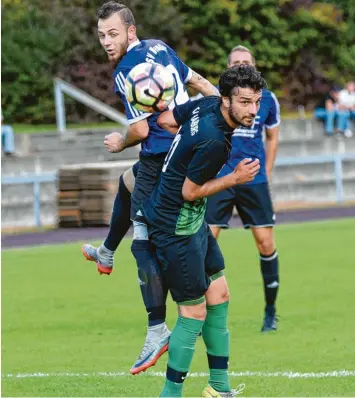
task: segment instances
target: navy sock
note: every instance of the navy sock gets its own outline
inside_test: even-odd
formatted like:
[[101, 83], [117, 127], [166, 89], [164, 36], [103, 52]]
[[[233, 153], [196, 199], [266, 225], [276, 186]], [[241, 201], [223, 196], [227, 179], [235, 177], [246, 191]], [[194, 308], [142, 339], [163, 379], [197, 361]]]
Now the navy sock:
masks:
[[124, 183], [122, 175], [119, 181], [119, 186], [117, 194], [115, 200], [112, 213], [109, 232], [103, 246], [112, 251], [115, 251], [123, 238], [126, 234], [131, 225], [130, 215], [131, 201], [131, 195]]
[[275, 311], [275, 303], [278, 291], [279, 285], [278, 260], [278, 255], [276, 251], [272, 255], [267, 256], [260, 254], [260, 262], [264, 285], [264, 290], [266, 306], [266, 310], [270, 312]]
[[153, 326], [165, 322], [166, 312], [166, 303], [167, 291], [164, 287], [160, 265], [157, 260], [154, 247], [148, 240], [133, 240], [131, 250], [136, 260], [138, 268], [138, 278], [144, 303], [148, 314], [148, 326]]

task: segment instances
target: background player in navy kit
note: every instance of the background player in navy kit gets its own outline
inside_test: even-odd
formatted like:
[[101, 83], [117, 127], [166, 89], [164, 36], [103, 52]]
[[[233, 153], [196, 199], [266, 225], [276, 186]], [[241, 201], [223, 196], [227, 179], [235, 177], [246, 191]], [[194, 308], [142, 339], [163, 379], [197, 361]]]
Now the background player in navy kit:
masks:
[[206, 197], [229, 187], [251, 181], [259, 170], [259, 160], [244, 159], [227, 175], [219, 179], [214, 179], [218, 172], [228, 159], [231, 146], [231, 134], [238, 125], [251, 126], [259, 106], [262, 88], [267, 84], [253, 66], [242, 66], [227, 69], [220, 78], [220, 91], [223, 98], [212, 96], [179, 106], [172, 111], [162, 113], [157, 121], [167, 128], [180, 129], [165, 160], [160, 180], [149, 199], [144, 202], [143, 213], [149, 225], [149, 234], [163, 269], [164, 279], [173, 299], [178, 305], [179, 317], [171, 335], [169, 346], [169, 357], [165, 384], [161, 397], [172, 397], [181, 396], [183, 383], [191, 364], [197, 337], [201, 331], [206, 346], [210, 371], [209, 385], [202, 394], [207, 397], [233, 396], [228, 380], [229, 336], [227, 325], [227, 319], [229, 296], [226, 279], [223, 274], [224, 260], [217, 243], [205, 221]]
[[[142, 142], [142, 149], [140, 156], [139, 168], [135, 167], [136, 176], [132, 196], [131, 217], [134, 227], [132, 251], [137, 261], [140, 288], [148, 315], [148, 331], [146, 340], [140, 355], [130, 372], [135, 374], [153, 365], [162, 353], [166, 350], [170, 333], [165, 323], [166, 308], [165, 303], [167, 293], [162, 284], [159, 267], [156, 261], [154, 250], [149, 242], [146, 225], [137, 212], [143, 200], [150, 195], [160, 174], [165, 156], [169, 149], [174, 136], [158, 126], [156, 122], [158, 114], [152, 114], [140, 112], [130, 105], [125, 96], [124, 84], [126, 76], [134, 66], [143, 62], [154, 62], [164, 65], [174, 76], [176, 83], [176, 96], [170, 107], [184, 103], [189, 100], [184, 84], [188, 85], [205, 95], [210, 95], [216, 92], [215, 88], [207, 81], [187, 67], [177, 56], [175, 52], [160, 40], [147, 40], [139, 41], [137, 37], [134, 16], [127, 6], [110, 0], [98, 9], [98, 34], [100, 42], [115, 67], [114, 76], [115, 90], [123, 100], [129, 125], [127, 134], [113, 133], [105, 138], [105, 144], [111, 152], [117, 152]], [[114, 251], [130, 225], [130, 221], [127, 216], [130, 196], [127, 187], [127, 180], [133, 180], [133, 172], [128, 171], [120, 180], [120, 188], [115, 201], [109, 236], [98, 249], [90, 245], [84, 245], [82, 249], [86, 258], [96, 262], [100, 272], [108, 274], [112, 272]]]
[[[251, 127], [240, 127], [233, 132], [231, 157], [217, 176], [221, 177], [231, 172], [241, 159], [245, 157], [256, 158], [260, 160], [260, 171], [253, 181], [245, 185], [232, 187], [209, 198], [207, 207], [206, 220], [210, 226], [213, 234], [217, 238], [221, 228], [227, 228], [234, 206], [236, 206], [245, 228], [251, 228], [257, 248], [260, 254], [261, 271], [263, 278], [266, 307], [262, 329], [263, 332], [276, 330], [275, 302], [279, 285], [278, 256], [275, 245], [273, 230], [275, 219], [268, 183], [270, 179], [276, 155], [278, 144], [280, 117], [279, 104], [274, 94], [267, 89], [263, 89], [260, 108]], [[255, 66], [254, 58], [250, 50], [242, 46], [236, 46], [228, 56], [228, 66], [238, 65], [242, 64]], [[265, 126], [266, 136], [266, 155], [262, 137], [262, 133]]]

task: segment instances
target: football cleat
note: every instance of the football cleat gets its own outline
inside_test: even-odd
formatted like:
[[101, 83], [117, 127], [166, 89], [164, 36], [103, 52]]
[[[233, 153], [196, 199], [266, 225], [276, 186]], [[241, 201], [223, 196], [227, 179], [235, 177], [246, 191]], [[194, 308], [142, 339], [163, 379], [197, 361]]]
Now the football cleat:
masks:
[[217, 398], [230, 397], [234, 397], [239, 395], [243, 392], [245, 388], [245, 384], [242, 384], [238, 385], [237, 389], [232, 389], [231, 391], [227, 392], [219, 392], [209, 385], [203, 390], [202, 394], [202, 398]]
[[169, 340], [171, 333], [167, 328], [163, 335], [160, 336], [156, 339], [146, 339], [141, 353], [133, 366], [130, 370], [130, 374], [134, 375], [147, 370], [149, 367], [154, 366], [162, 354], [166, 352], [168, 349]]
[[84, 244], [81, 248], [81, 250], [83, 254], [88, 261], [91, 261], [96, 262], [97, 268], [98, 271], [100, 275], [104, 274], [109, 275], [112, 273], [113, 269], [113, 257], [108, 259], [103, 259], [98, 253], [98, 249], [93, 246], [89, 244]]
[[263, 324], [261, 331], [262, 333], [266, 332], [275, 331], [277, 330], [277, 318], [275, 310], [273, 311], [265, 311], [264, 319]]

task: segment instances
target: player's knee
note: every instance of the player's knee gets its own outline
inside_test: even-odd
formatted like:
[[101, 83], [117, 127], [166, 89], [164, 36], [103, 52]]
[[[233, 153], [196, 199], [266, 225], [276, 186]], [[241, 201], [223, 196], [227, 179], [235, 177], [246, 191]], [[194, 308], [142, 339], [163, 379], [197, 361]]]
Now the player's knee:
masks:
[[199, 304], [193, 305], [183, 305], [179, 306], [179, 309], [180, 315], [186, 318], [189, 318], [201, 320], [205, 320], [207, 315], [206, 302], [204, 301], [204, 302]]
[[229, 291], [227, 282], [225, 276], [222, 276], [212, 282], [207, 292], [206, 291], [206, 296], [207, 304], [210, 305], [217, 305], [229, 301]]
[[275, 245], [274, 241], [272, 237], [264, 237], [266, 238], [258, 239], [257, 244], [258, 249], [260, 254], [265, 255], [263, 256], [268, 256], [274, 253], [275, 249]]
[[132, 242], [131, 247], [131, 251], [137, 262], [139, 268], [141, 264], [142, 264], [147, 261], [147, 256], [150, 257], [149, 245], [149, 241], [144, 239], [134, 239]]
[[222, 303], [228, 301], [229, 301], [229, 290], [227, 282], [225, 276], [223, 276], [215, 281], [215, 282], [219, 282], [218, 289], [216, 289], [215, 295], [220, 303]]
[[119, 183], [118, 190], [115, 201], [116, 207], [117, 205], [121, 206], [125, 206], [125, 208], [130, 208], [131, 197], [131, 193], [127, 187], [127, 186], [124, 181], [122, 174], [119, 179]]
[[218, 239], [220, 232], [221, 228], [220, 227], [210, 226], [211, 231], [215, 239]]
[[218, 291], [212, 296], [210, 296], [208, 301], [208, 305], [218, 305], [229, 301], [230, 299], [228, 287], [227, 289]]
[[221, 291], [220, 295], [220, 299], [221, 303], [229, 301], [230, 298], [228, 286], [226, 285], [224, 289]]
[[[133, 249], [138, 241], [149, 241], [148, 233], [148, 229], [147, 225], [140, 223], [138, 223], [134, 221], [133, 224], [133, 240], [131, 248], [133, 253]], [[148, 243], [145, 244], [148, 245]]]
[[132, 168], [126, 170], [120, 178], [120, 184], [122, 178], [122, 182], [127, 190], [131, 193], [133, 192], [134, 187], [135, 183], [135, 179], [134, 172]]

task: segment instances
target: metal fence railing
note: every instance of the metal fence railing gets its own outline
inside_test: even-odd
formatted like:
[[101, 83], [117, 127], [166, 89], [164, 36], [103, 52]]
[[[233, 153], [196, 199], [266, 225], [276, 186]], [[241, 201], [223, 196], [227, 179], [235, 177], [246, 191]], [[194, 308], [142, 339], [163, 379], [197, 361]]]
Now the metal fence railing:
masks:
[[[277, 159], [275, 163], [276, 166], [285, 166], [315, 164], [323, 164], [333, 162], [334, 166], [334, 173], [336, 188], [336, 194], [337, 202], [340, 203], [344, 202], [343, 175], [343, 161], [350, 160], [355, 160], [355, 153], [353, 154], [341, 154], [318, 156], [296, 157], [286, 157]], [[46, 182], [56, 182], [56, 173], [42, 173], [40, 174], [32, 174], [21, 176], [2, 177], [1, 185], [6, 185], [33, 184], [33, 193], [34, 197], [33, 206], [34, 217], [36, 226], [41, 226], [40, 211], [40, 205], [41, 201], [40, 194], [40, 184]]]
[[33, 205], [33, 211], [35, 220], [35, 224], [37, 227], [41, 227], [40, 210], [41, 199], [40, 192], [40, 187], [41, 183], [55, 182], [57, 177], [56, 178], [56, 173], [42, 173], [40, 174], [32, 174], [21, 176], [6, 176], [2, 177], [1, 182], [2, 185], [12, 185], [29, 184], [33, 184], [33, 198], [34, 196]]
[[57, 129], [59, 133], [63, 133], [66, 129], [65, 103], [64, 98], [65, 93], [74, 99], [84, 104], [90, 108], [114, 121], [119, 123], [124, 126], [128, 126], [127, 117], [122, 113], [85, 92], [59, 78], [54, 78], [54, 88], [55, 100]]
[[340, 203], [344, 202], [343, 177], [343, 160], [355, 160], [355, 154], [337, 154], [335, 155], [306, 156], [304, 157], [288, 157], [276, 159], [275, 165], [280, 166], [285, 165], [283, 166], [314, 164], [321, 164], [333, 162], [334, 164], [334, 172], [335, 176], [336, 192], [337, 202]]

